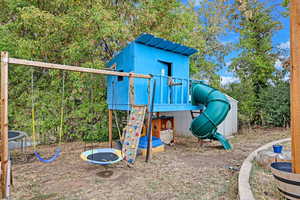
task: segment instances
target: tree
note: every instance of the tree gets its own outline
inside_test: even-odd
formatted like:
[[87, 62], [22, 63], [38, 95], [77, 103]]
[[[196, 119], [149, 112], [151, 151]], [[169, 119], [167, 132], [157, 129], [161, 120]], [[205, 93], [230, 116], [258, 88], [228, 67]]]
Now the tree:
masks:
[[220, 87], [220, 77], [217, 72], [225, 65], [224, 58], [232, 49], [232, 43], [225, 43], [219, 38], [226, 36], [226, 32], [230, 26], [228, 23], [228, 19], [226, 15], [229, 10], [230, 6], [224, 1], [214, 0], [204, 0], [199, 2], [199, 6], [195, 8], [192, 0], [190, 4], [196, 12], [200, 26], [200, 33], [201, 39], [195, 40], [198, 42], [204, 42], [199, 50], [200, 50], [200, 53], [193, 56], [191, 60], [192, 64], [191, 72], [194, 73], [194, 78], [205, 80], [215, 87]]
[[[176, 0], [116, 0], [112, 1], [104, 0], [72, 0], [68, 1], [54, 0], [50, 1], [40, 0], [1, 0], [0, 13], [0, 51], [9, 51], [10, 56], [14, 57], [81, 66], [91, 68], [104, 68], [106, 62], [128, 42], [132, 40], [140, 34], [146, 32], [199, 49], [199, 53], [195, 57], [202, 58], [203, 63], [212, 63], [206, 56], [209, 43], [205, 42], [205, 31], [196, 14], [193, 7], [187, 6]], [[106, 114], [99, 115], [106, 112], [106, 93], [105, 78], [92, 76], [87, 74], [71, 73], [65, 73], [65, 88], [66, 92], [65, 101], [66, 105], [65, 112], [65, 125], [66, 139], [84, 137], [87, 133], [105, 138], [107, 134], [107, 123]], [[63, 73], [55, 70], [46, 70], [34, 69], [34, 96], [36, 101], [38, 129], [43, 134], [57, 134], [60, 97]], [[22, 67], [12, 67], [10, 71], [10, 110], [10, 128], [21, 128], [30, 133], [30, 121], [31, 93], [30, 84], [32, 71]], [[192, 62], [192, 68], [194, 73], [198, 72], [202, 66], [198, 63]]]
[[273, 79], [273, 74], [275, 71], [275, 67], [276, 55], [272, 43], [272, 37], [275, 31], [277, 31], [280, 27], [280, 23], [272, 17], [272, 8], [268, 7], [264, 4], [257, 1], [251, 1], [251, 3], [247, 3], [245, 8], [239, 10], [240, 15], [238, 19], [235, 19], [237, 25], [235, 29], [240, 35], [238, 47], [240, 52], [238, 57], [234, 59], [230, 67], [237, 75], [240, 80], [242, 85], [246, 83], [246, 82], [251, 84], [250, 91], [245, 91], [253, 94], [255, 96], [250, 100], [253, 102], [247, 102], [254, 108], [251, 115], [252, 117], [251, 122], [254, 123], [261, 124], [261, 105], [256, 103], [259, 101], [261, 92], [268, 86], [268, 82]]

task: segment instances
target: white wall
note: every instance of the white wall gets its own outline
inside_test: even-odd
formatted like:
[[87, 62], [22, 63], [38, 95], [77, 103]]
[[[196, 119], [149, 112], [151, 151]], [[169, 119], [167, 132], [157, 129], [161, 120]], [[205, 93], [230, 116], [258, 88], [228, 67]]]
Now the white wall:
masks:
[[[228, 100], [229, 100], [231, 105], [231, 109], [228, 113], [227, 117], [225, 119], [218, 127], [218, 131], [226, 137], [230, 136], [238, 131], [238, 117], [237, 119], [238, 113], [238, 101], [228, 96], [227, 95]], [[192, 119], [190, 111], [177, 111], [175, 112], [164, 112], [160, 113], [161, 117], [162, 115], [169, 116], [174, 116], [175, 123], [176, 135], [191, 136], [192, 136], [192, 134], [189, 130], [190, 125], [192, 121]]]
[[230, 111], [229, 111], [227, 116], [223, 122], [218, 126], [218, 132], [222, 133], [225, 137], [229, 137], [230, 136], [238, 131], [238, 101], [228, 96], [227, 97], [230, 102], [231, 107]]

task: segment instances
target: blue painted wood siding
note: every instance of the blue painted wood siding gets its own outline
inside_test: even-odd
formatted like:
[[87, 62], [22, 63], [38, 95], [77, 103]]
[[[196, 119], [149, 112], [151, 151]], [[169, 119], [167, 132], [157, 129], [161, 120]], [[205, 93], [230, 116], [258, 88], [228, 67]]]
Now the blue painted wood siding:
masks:
[[[110, 66], [115, 63], [117, 64], [117, 70], [122, 70], [125, 72], [132, 72], [140, 74], [152, 74], [154, 79], [156, 80], [156, 87], [154, 111], [158, 112], [182, 110], [192, 110], [200, 107], [192, 106], [189, 100], [189, 89], [190, 85], [189, 72], [189, 60], [188, 56], [183, 55], [133, 42], [131, 43], [109, 62], [108, 65]], [[130, 110], [129, 101], [129, 82], [127, 77], [123, 77], [123, 81], [117, 81], [118, 78], [110, 75], [107, 80], [108, 87], [107, 98], [109, 109], [124, 110]], [[148, 80], [139, 78], [135, 78], [134, 84], [135, 90], [135, 104], [142, 105], [148, 104], [148, 98], [149, 94], [148, 87]], [[171, 86], [168, 84], [171, 80], [174, 83], [179, 83], [182, 85]], [[171, 65], [171, 77], [168, 77], [168, 65]]]
[[[120, 107], [124, 107], [124, 109], [128, 109], [129, 99], [128, 90], [129, 92], [129, 81], [128, 77], [123, 77], [123, 81], [119, 81], [117, 76], [108, 76], [107, 79], [107, 105], [108, 103], [110, 109], [120, 109]], [[119, 71], [129, 72], [134, 71], [134, 57], [133, 44], [129, 45], [125, 48], [106, 65], [110, 67], [114, 64], [118, 65], [117, 66], [116, 70]]]

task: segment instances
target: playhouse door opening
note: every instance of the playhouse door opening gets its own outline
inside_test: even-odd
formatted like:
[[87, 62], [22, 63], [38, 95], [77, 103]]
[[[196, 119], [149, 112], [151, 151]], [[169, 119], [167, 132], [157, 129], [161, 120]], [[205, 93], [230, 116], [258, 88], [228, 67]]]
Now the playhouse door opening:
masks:
[[159, 60], [159, 63], [161, 72], [162, 80], [162, 84], [160, 87], [160, 95], [161, 101], [160, 103], [164, 104], [168, 104], [173, 103], [172, 93], [172, 89], [169, 85], [169, 80], [172, 76], [172, 63]]

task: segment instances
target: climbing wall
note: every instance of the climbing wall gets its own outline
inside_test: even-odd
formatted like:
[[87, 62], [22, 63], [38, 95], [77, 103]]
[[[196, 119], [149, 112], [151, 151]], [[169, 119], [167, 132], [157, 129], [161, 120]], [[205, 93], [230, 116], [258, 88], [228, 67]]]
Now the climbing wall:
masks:
[[129, 118], [128, 123], [125, 129], [124, 128], [125, 135], [124, 133], [125, 138], [124, 139], [122, 151], [124, 154], [124, 160], [131, 164], [135, 162], [138, 146], [141, 133], [145, 116], [146, 108], [146, 106], [132, 106], [131, 112]]

